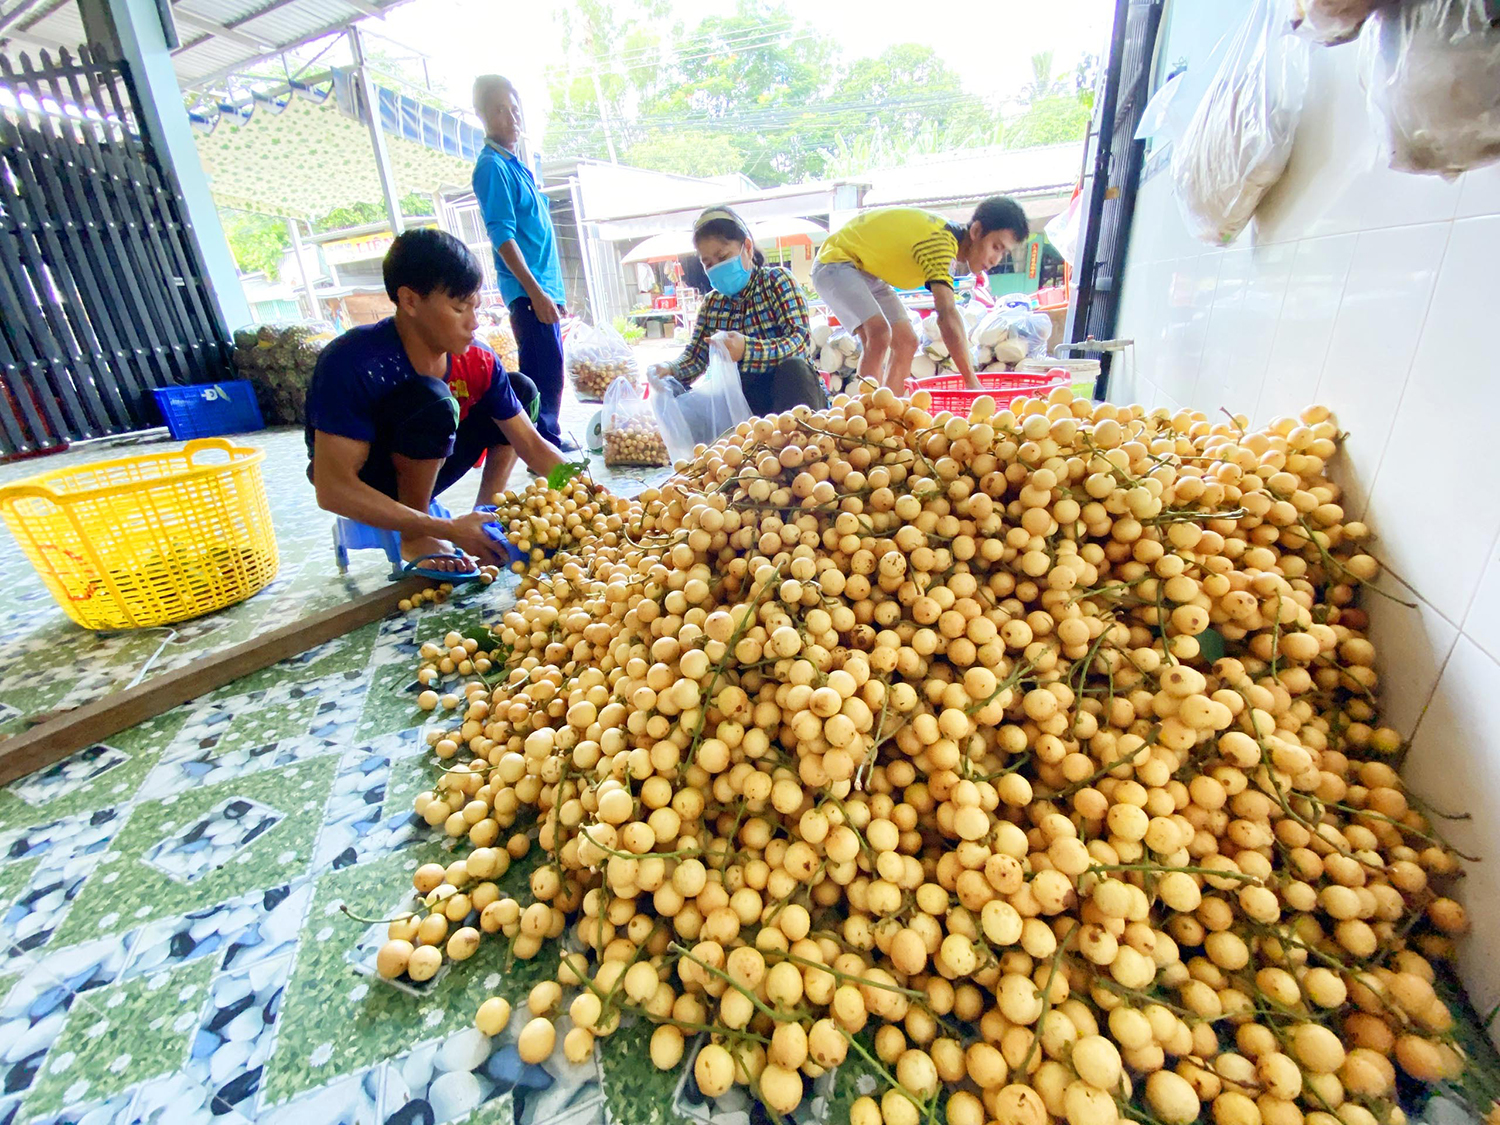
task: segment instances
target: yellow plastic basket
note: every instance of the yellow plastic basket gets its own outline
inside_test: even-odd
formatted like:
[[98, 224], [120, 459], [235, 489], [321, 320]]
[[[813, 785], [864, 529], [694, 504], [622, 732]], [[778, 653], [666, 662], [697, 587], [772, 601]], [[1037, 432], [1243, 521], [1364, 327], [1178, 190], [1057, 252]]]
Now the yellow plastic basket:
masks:
[[74, 621], [91, 630], [110, 630], [155, 626], [196, 617], [243, 600], [265, 587], [278, 571], [278, 551], [260, 468], [263, 451], [208, 437], [168, 452], [100, 462], [46, 473], [0, 488], [0, 514], [56, 600]]

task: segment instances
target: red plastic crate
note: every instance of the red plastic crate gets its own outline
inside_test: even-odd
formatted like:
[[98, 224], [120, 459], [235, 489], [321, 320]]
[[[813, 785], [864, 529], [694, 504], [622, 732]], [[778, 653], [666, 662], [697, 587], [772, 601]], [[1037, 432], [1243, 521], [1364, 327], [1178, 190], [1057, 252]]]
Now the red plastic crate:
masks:
[[1001, 409], [1009, 407], [1011, 403], [1020, 398], [1045, 396], [1055, 388], [1071, 386], [1071, 378], [1065, 370], [1055, 368], [1045, 373], [1007, 372], [977, 373], [982, 389], [974, 391], [966, 387], [963, 377], [957, 374], [944, 374], [907, 382], [909, 391], [926, 390], [932, 395], [932, 412], [946, 411], [967, 415], [976, 399], [984, 395], [992, 395]]

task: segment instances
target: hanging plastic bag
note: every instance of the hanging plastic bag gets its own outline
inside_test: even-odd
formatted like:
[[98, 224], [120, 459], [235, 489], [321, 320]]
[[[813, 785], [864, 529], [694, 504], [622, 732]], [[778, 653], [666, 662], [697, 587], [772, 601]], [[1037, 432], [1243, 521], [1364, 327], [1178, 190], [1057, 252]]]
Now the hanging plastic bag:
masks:
[[712, 343], [707, 371], [685, 393], [673, 396], [666, 383], [656, 376], [647, 376], [651, 391], [648, 400], [655, 415], [673, 461], [691, 459], [695, 445], [711, 445], [720, 435], [754, 416], [744, 395], [737, 365], [719, 345]]
[[1341, 44], [1356, 38], [1365, 22], [1377, 7], [1392, 0], [1294, 0], [1293, 26], [1300, 35], [1325, 46]]
[[605, 466], [663, 466], [670, 463], [667, 447], [653, 411], [646, 398], [629, 379], [620, 378], [611, 383], [605, 394], [601, 420]]
[[1364, 77], [1370, 109], [1388, 150], [1390, 168], [1400, 171], [1437, 174], [1449, 178], [1500, 159], [1500, 28], [1492, 24], [1484, 0], [1420, 0], [1375, 12], [1367, 24], [1361, 42]]
[[1181, 139], [1174, 145], [1172, 176], [1187, 226], [1200, 240], [1217, 245], [1231, 242], [1250, 221], [1263, 195], [1282, 175], [1290, 156], [1308, 85], [1310, 43], [1290, 32], [1287, 7], [1283, 0], [1259, 0], [1231, 42], [1221, 64]]
[[1083, 212], [1081, 190], [1076, 188], [1066, 210], [1060, 213], [1047, 223], [1044, 230], [1047, 239], [1070, 266], [1076, 262]]
[[622, 336], [610, 326], [579, 324], [567, 336], [565, 344], [566, 369], [576, 395], [581, 401], [600, 402], [615, 379], [626, 378], [633, 384], [639, 384], [638, 364], [633, 352]]

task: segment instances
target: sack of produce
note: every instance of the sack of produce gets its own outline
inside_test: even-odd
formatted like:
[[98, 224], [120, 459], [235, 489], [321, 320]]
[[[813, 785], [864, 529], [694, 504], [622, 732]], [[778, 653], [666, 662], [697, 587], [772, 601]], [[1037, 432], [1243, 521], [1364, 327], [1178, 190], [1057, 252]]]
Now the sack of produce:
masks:
[[1290, 156], [1307, 89], [1310, 44], [1290, 31], [1289, 10], [1284, 0], [1259, 0], [1231, 41], [1222, 62], [1181, 139], [1175, 145], [1170, 169], [1187, 226], [1200, 240], [1217, 245], [1231, 242], [1248, 224], [1265, 192], [1281, 177]]
[[322, 321], [292, 324], [271, 324], [242, 328], [234, 333], [234, 362], [238, 377], [252, 382], [262, 414], [268, 426], [300, 424], [305, 421], [305, 397], [321, 350], [336, 335], [333, 327]]
[[647, 400], [654, 413], [673, 461], [691, 458], [694, 446], [711, 444], [722, 434], [754, 416], [744, 395], [737, 365], [720, 346], [711, 344], [707, 371], [684, 393], [674, 396], [665, 382], [654, 376], [648, 376], [650, 394]]
[[834, 328], [828, 325], [826, 321], [820, 320], [812, 324], [812, 339], [817, 351], [816, 366], [830, 377], [827, 381], [831, 394], [838, 394], [852, 387], [862, 354], [862, 347], [859, 340], [842, 327]]
[[1368, 23], [1361, 42], [1365, 86], [1371, 111], [1389, 152], [1389, 166], [1395, 170], [1453, 176], [1500, 159], [1500, 26], [1491, 23], [1486, 0], [1420, 0], [1377, 11]]
[[502, 369], [509, 373], [519, 372], [518, 344], [509, 322], [508, 315], [502, 313], [497, 315], [493, 324], [480, 328], [480, 336], [496, 355]]
[[1294, 0], [1292, 24], [1301, 35], [1323, 45], [1335, 45], [1347, 42], [1355, 38], [1365, 22], [1375, 9], [1391, 0]]
[[1028, 303], [1000, 305], [992, 310], [972, 329], [970, 339], [974, 347], [976, 365], [982, 368], [997, 364], [1011, 366], [1025, 359], [1045, 354], [1051, 335], [1051, 319], [1046, 314], [1033, 312]]
[[616, 379], [605, 393], [601, 424], [604, 446], [604, 461], [607, 466], [664, 466], [669, 464], [667, 448], [651, 407], [631, 379]]
[[[912, 376], [920, 378], [930, 374], [956, 373], [958, 369], [942, 336], [938, 317], [935, 313], [922, 318], [912, 311], [912, 324], [918, 335], [919, 347], [913, 361]], [[973, 314], [968, 308], [961, 311], [967, 325]]]
[[619, 333], [610, 326], [579, 324], [568, 336], [565, 343], [565, 356], [567, 373], [577, 396], [582, 401], [601, 402], [610, 385], [617, 379], [623, 377], [638, 385], [639, 381], [638, 363], [630, 347]]

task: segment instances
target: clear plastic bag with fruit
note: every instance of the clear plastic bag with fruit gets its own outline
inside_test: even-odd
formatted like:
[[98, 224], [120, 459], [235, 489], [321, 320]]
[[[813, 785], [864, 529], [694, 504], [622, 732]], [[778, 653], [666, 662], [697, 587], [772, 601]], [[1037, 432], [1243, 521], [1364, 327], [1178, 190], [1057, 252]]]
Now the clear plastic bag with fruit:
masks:
[[636, 357], [621, 335], [610, 326], [580, 324], [567, 337], [565, 343], [566, 369], [576, 395], [581, 401], [602, 402], [612, 384], [622, 377], [634, 386], [639, 386], [639, 369]]
[[666, 444], [652, 409], [632, 380], [622, 378], [614, 381], [606, 391], [601, 423], [604, 445], [604, 459], [606, 466], [664, 466], [670, 463]]

